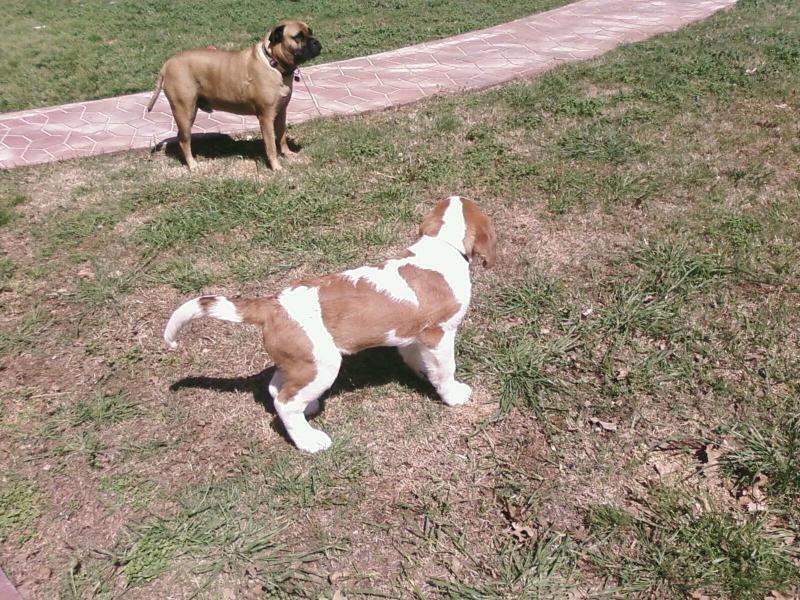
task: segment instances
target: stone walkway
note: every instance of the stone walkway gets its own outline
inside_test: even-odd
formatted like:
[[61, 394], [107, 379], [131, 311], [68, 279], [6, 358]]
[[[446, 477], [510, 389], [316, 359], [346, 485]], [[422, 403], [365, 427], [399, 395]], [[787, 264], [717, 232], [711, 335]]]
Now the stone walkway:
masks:
[[[310, 67], [302, 70], [302, 80], [296, 84], [289, 110], [289, 123], [297, 123], [321, 116], [353, 114], [409, 103], [439, 93], [483, 88], [542, 72], [561, 63], [589, 59], [622, 44], [643, 40], [659, 33], [674, 30], [734, 4], [736, 0], [581, 0], [567, 6], [483, 30], [374, 55]], [[163, 93], [150, 114], [145, 107], [152, 91], [137, 94], [0, 115], [0, 168], [39, 164], [59, 160], [149, 147], [175, 138], [176, 132], [169, 107]], [[257, 119], [220, 112], [199, 113], [193, 130], [194, 134], [211, 133], [235, 134], [258, 131]]]

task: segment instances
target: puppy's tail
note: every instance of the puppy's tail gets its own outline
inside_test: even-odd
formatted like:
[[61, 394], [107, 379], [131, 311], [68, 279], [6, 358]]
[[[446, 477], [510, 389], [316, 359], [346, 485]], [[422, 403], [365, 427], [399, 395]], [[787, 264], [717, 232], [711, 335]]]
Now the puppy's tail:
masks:
[[156, 87], [148, 103], [147, 108], [147, 112], [150, 112], [153, 108], [158, 97], [162, 90], [164, 77], [163, 70], [159, 73], [159, 77], [157, 81]]
[[201, 317], [210, 317], [230, 322], [255, 324], [263, 326], [266, 322], [270, 305], [268, 300], [262, 298], [250, 299], [229, 299], [223, 296], [201, 296], [185, 303], [172, 313], [164, 332], [164, 339], [168, 346], [173, 349], [177, 347], [176, 337], [183, 326], [188, 322]]

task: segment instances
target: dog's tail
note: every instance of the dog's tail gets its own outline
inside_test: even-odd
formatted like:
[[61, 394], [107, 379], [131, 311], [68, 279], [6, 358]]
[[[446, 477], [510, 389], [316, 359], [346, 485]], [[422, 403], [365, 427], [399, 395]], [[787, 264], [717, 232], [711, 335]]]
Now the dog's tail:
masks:
[[229, 322], [254, 324], [263, 326], [266, 322], [270, 304], [265, 298], [247, 299], [229, 299], [224, 296], [202, 296], [186, 302], [173, 312], [166, 326], [164, 333], [164, 341], [173, 349], [177, 347], [176, 337], [183, 326], [188, 322], [201, 317], [211, 317]]
[[147, 108], [147, 112], [150, 112], [153, 108], [158, 97], [162, 90], [164, 77], [163, 67], [159, 74], [155, 89], [148, 103]]

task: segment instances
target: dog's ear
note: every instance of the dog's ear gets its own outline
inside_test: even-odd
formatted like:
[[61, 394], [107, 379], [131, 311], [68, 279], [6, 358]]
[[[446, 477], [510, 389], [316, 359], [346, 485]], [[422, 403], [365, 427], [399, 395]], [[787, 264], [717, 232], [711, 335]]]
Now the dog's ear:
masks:
[[491, 222], [487, 219], [484, 225], [477, 233], [473, 245], [471, 254], [479, 256], [483, 259], [483, 266], [487, 268], [493, 267], [496, 261], [496, 235]]
[[282, 41], [285, 27], [285, 24], [280, 24], [272, 29], [269, 35], [269, 39], [270, 45], [276, 45]]
[[465, 250], [470, 257], [481, 256], [484, 267], [491, 268], [496, 263], [496, 248], [497, 240], [495, 231], [491, 220], [478, 209], [477, 205], [470, 200], [462, 199], [462, 203], [464, 207], [464, 216], [467, 229], [464, 242]]

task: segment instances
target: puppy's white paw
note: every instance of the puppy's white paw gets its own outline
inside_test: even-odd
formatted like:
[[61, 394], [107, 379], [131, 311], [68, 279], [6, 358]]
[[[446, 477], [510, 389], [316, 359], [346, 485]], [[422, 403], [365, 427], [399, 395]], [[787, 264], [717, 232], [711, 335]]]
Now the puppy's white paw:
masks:
[[470, 386], [460, 382], [455, 382], [449, 386], [447, 393], [442, 395], [442, 399], [445, 404], [449, 406], [456, 406], [464, 404], [468, 402], [470, 398], [472, 390]]
[[324, 450], [330, 447], [332, 443], [331, 438], [323, 432], [310, 427], [309, 431], [296, 439], [294, 439], [297, 448], [303, 451], [311, 453], [315, 453], [319, 451]]

